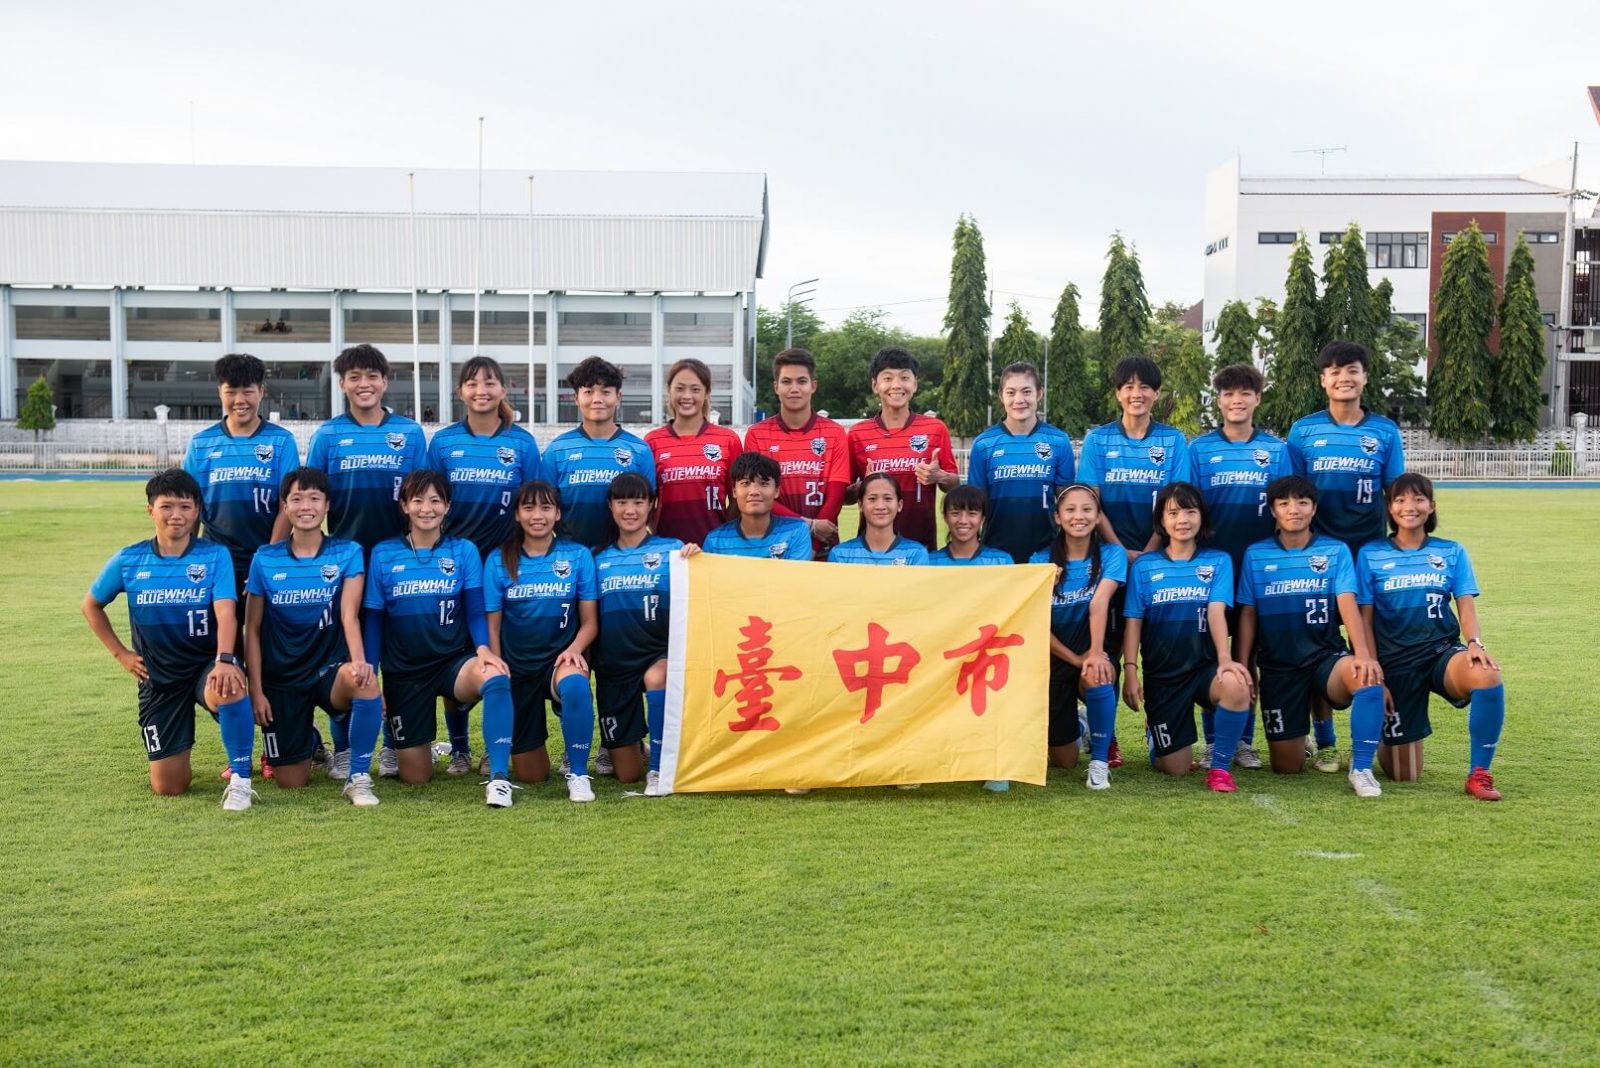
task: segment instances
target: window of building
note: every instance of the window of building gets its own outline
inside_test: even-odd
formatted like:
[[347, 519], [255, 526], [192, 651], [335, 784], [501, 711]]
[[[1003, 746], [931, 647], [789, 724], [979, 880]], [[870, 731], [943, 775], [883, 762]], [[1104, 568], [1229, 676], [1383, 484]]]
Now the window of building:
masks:
[[[131, 360], [128, 365], [129, 418], [154, 418], [156, 405], [168, 405], [171, 420], [214, 420], [223, 417], [212, 362]], [[265, 419], [276, 413], [280, 420], [323, 420], [331, 416], [331, 361], [267, 361], [266, 365], [265, 396], [261, 411]]]
[[1424, 232], [1374, 232], [1367, 234], [1367, 247], [1368, 268], [1394, 269], [1428, 268], [1428, 234]]
[[664, 324], [664, 345], [669, 346], [681, 346], [724, 347], [731, 346], [733, 338], [733, 314], [726, 312], [668, 312], [663, 314]]
[[1324, 246], [1334, 244], [1342, 243], [1344, 235], [1342, 231], [1323, 231], [1319, 233], [1319, 244]]
[[46, 305], [18, 304], [13, 309], [17, 339], [110, 341], [109, 308], [104, 306]]
[[1258, 244], [1291, 244], [1295, 242], [1296, 234], [1291, 231], [1264, 231], [1258, 233]]
[[[480, 310], [478, 329], [480, 343], [495, 345], [526, 345], [528, 341], [528, 314], [527, 310], [505, 311]], [[473, 314], [470, 308], [452, 310], [451, 320], [452, 344], [471, 346], [473, 334]], [[546, 339], [545, 324], [546, 312], [534, 311], [534, 344], [544, 344]]]
[[1523, 231], [1522, 235], [1529, 244], [1558, 244], [1560, 240], [1560, 232], [1552, 231]]
[[274, 343], [328, 343], [331, 339], [331, 313], [327, 308], [285, 308], [267, 309], [239, 309], [236, 315], [236, 335], [238, 347], [249, 352], [252, 345]]
[[1390, 321], [1393, 322], [1402, 320], [1411, 323], [1416, 329], [1418, 338], [1427, 341], [1427, 315], [1423, 313], [1413, 313], [1397, 312], [1391, 314]]
[[[1498, 245], [1498, 232], [1494, 231], [1482, 231], [1482, 236], [1486, 245]], [[1447, 246], [1451, 244], [1458, 231], [1448, 231], [1446, 232], [1441, 232], [1441, 244]]]
[[436, 358], [425, 358], [420, 362], [421, 380], [421, 414], [418, 414], [413, 387], [413, 366], [408, 353], [403, 350], [399, 353], [386, 353], [390, 360], [390, 378], [383, 404], [393, 411], [425, 423], [438, 423], [439, 364]]
[[220, 308], [146, 307], [131, 307], [125, 309], [126, 335], [128, 341], [195, 342], [219, 343], [221, 339]]
[[651, 342], [651, 316], [649, 312], [606, 312], [562, 311], [560, 315], [560, 342], [562, 346], [575, 345], [620, 346], [648, 346]]
[[83, 360], [51, 360], [19, 359], [16, 364], [17, 380], [17, 411], [22, 411], [28, 389], [42, 376], [50, 386], [57, 419], [80, 418], [110, 419], [112, 412], [109, 361]]
[[[412, 341], [412, 316], [410, 308], [402, 309], [344, 309], [344, 341], [346, 345], [369, 344], [380, 346], [409, 345]], [[418, 344], [437, 344], [439, 335], [439, 313], [437, 309], [429, 310], [419, 309], [417, 317]]]

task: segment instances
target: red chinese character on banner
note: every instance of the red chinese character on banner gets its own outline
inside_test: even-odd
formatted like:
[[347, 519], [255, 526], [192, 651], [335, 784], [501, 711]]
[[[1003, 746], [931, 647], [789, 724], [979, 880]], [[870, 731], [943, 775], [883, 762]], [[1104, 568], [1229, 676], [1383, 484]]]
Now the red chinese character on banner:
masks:
[[[908, 643], [887, 643], [888, 631], [876, 623], [868, 623], [867, 647], [857, 650], [834, 650], [833, 655], [842, 681], [848, 692], [866, 690], [865, 706], [860, 722], [867, 723], [881, 707], [885, 685], [908, 683], [911, 670], [920, 662], [920, 654]], [[896, 667], [889, 671], [888, 662], [896, 659]], [[865, 667], [858, 673], [857, 667]]]
[[1002, 653], [992, 653], [991, 650], [1022, 645], [1025, 640], [1021, 634], [997, 636], [999, 627], [993, 625], [982, 625], [978, 639], [956, 649], [945, 651], [943, 655], [947, 659], [972, 656], [960, 666], [957, 682], [957, 694], [964, 694], [971, 690], [971, 706], [976, 717], [985, 714], [987, 690], [999, 690], [1005, 686], [1009, 675], [1009, 655]]
[[720, 698], [735, 683], [740, 684], [735, 696], [738, 703], [737, 713], [741, 718], [728, 724], [730, 731], [778, 730], [781, 724], [768, 714], [773, 709], [769, 699], [775, 692], [768, 675], [775, 675], [779, 681], [794, 681], [802, 676], [800, 669], [793, 666], [768, 666], [774, 654], [770, 647], [771, 623], [752, 615], [747, 625], [738, 631], [746, 639], [739, 644], [738, 672], [717, 671], [714, 683], [714, 694]]

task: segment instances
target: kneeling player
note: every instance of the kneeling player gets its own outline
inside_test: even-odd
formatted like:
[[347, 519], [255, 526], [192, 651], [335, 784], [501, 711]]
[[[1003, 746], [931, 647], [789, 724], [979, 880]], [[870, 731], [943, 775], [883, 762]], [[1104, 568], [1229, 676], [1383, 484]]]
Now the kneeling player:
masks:
[[941, 506], [948, 533], [948, 540], [944, 547], [930, 554], [929, 563], [936, 566], [987, 566], [1008, 565], [1014, 562], [1011, 554], [983, 544], [987, 498], [985, 491], [969, 483], [951, 488], [945, 495]]
[[[1132, 710], [1145, 710], [1154, 767], [1168, 775], [1181, 776], [1192, 770], [1192, 748], [1197, 736], [1193, 707], [1214, 708], [1216, 736], [1206, 785], [1215, 792], [1233, 792], [1236, 787], [1228, 770], [1245, 726], [1250, 704], [1250, 678], [1246, 668], [1231, 658], [1226, 612], [1233, 602], [1233, 568], [1227, 554], [1198, 544], [1210, 534], [1206, 507], [1198, 489], [1190, 483], [1176, 482], [1161, 488], [1154, 505], [1156, 550], [1141, 554], [1130, 568], [1125, 611], [1124, 658], [1125, 666], [1124, 699]], [[1144, 683], [1139, 676], [1142, 642]]]
[[280, 788], [304, 787], [309, 779], [315, 740], [314, 716], [317, 706], [339, 720], [350, 717], [348, 735], [354, 742], [344, 794], [358, 807], [375, 806], [370, 764], [383, 713], [375, 670], [365, 660], [359, 615], [364, 586], [364, 554], [358, 542], [326, 536], [321, 527], [328, 513], [331, 491], [327, 474], [308, 466], [288, 473], [278, 494], [291, 528], [290, 538], [261, 547], [253, 558], [246, 586], [246, 663], [251, 666], [251, 697], [256, 721], [261, 725], [267, 763], [275, 769], [274, 780]]
[[729, 478], [738, 518], [724, 524], [707, 535], [702, 544], [705, 552], [751, 557], [796, 560], [812, 560], [810, 528], [804, 519], [773, 514], [781, 476], [781, 468], [775, 460], [758, 452], [746, 451], [738, 456], [730, 467]]
[[861, 532], [856, 537], [833, 547], [828, 554], [828, 562], [875, 565], [920, 565], [929, 563], [929, 552], [922, 543], [896, 533], [895, 524], [903, 506], [898, 479], [886, 471], [876, 471], [865, 476], [859, 483]]
[[399, 500], [409, 523], [409, 534], [381, 542], [371, 551], [370, 580], [365, 587], [363, 641], [365, 654], [382, 668], [382, 693], [398, 759], [400, 780], [416, 785], [432, 780], [437, 699], [442, 697], [466, 711], [482, 697], [486, 733], [493, 722], [509, 721], [511, 698], [506, 665], [490, 648], [482, 585], [482, 565], [473, 542], [441, 533], [450, 505], [450, 485], [443, 473], [421, 468], [404, 477]]
[[[1382, 673], [1374, 657], [1357, 602], [1354, 564], [1343, 542], [1312, 532], [1319, 491], [1305, 476], [1291, 475], [1275, 479], [1264, 492], [1277, 530], [1277, 537], [1251, 545], [1244, 552], [1237, 592], [1239, 628], [1236, 650], [1241, 662], [1248, 664], [1256, 651], [1262, 719], [1275, 773], [1298, 773], [1304, 768], [1312, 711], [1318, 697], [1325, 697], [1334, 709], [1351, 708], [1352, 753], [1349, 780], [1358, 797], [1382, 795], [1371, 769], [1383, 721]], [[1340, 622], [1349, 636], [1350, 648], [1339, 637]]]
[[1500, 800], [1489, 771], [1505, 719], [1505, 696], [1499, 666], [1485, 649], [1474, 603], [1479, 591], [1467, 552], [1459, 543], [1431, 536], [1438, 523], [1432, 482], [1424, 476], [1408, 472], [1395, 479], [1385, 490], [1391, 537], [1363, 545], [1357, 560], [1358, 597], [1366, 624], [1373, 633], [1391, 704], [1377, 756], [1386, 773], [1395, 781], [1417, 781], [1423, 767], [1423, 740], [1432, 732], [1428, 714], [1429, 693], [1436, 693], [1458, 708], [1467, 706], [1470, 755], [1466, 792], [1481, 800]]
[[490, 764], [489, 805], [509, 808], [512, 788], [508, 776], [512, 762], [522, 782], [543, 782], [550, 776], [546, 700], [556, 702], [568, 764], [566, 778], [570, 801], [586, 803], [595, 799], [587, 769], [595, 723], [588, 664], [584, 656], [598, 632], [594, 561], [587, 547], [555, 534], [563, 516], [557, 487], [545, 481], [531, 480], [520, 485], [512, 506], [518, 529], [487, 560], [483, 591], [491, 645], [509, 666], [511, 703], [503, 719], [492, 720], [485, 707], [484, 738]]
[[[94, 634], [125, 670], [138, 679], [139, 721], [150, 764], [151, 787], [157, 795], [183, 794], [192, 782], [190, 754], [195, 739], [194, 706], [201, 703], [217, 717], [232, 772], [221, 803], [228, 811], [248, 810], [255, 795], [250, 782], [254, 721], [242, 663], [234, 654], [237, 615], [232, 561], [226, 548], [194, 535], [201, 511], [201, 490], [195, 478], [180, 468], [162, 471], [146, 483], [147, 510], [154, 523], [154, 538], [124, 547], [112, 556], [87, 593], [81, 608]], [[104, 609], [121, 593], [128, 594], [133, 650], [128, 649], [117, 636]]]

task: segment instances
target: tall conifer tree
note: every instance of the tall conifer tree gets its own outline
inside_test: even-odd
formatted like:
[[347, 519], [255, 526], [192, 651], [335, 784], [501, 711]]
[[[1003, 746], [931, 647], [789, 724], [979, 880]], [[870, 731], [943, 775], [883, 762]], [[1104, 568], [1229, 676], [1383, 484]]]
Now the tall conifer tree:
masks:
[[989, 408], [989, 368], [988, 335], [990, 317], [985, 258], [981, 234], [974, 220], [964, 214], [959, 219], [954, 233], [950, 290], [944, 324], [947, 333], [942, 416], [954, 434], [967, 437], [977, 433], [986, 425]]
[[1482, 232], [1475, 221], [1458, 233], [1445, 251], [1438, 290], [1435, 297], [1435, 317], [1438, 354], [1428, 378], [1428, 395], [1433, 433], [1441, 439], [1460, 443], [1479, 443], [1487, 437], [1493, 421], [1489, 401], [1493, 358], [1488, 343], [1495, 319], [1495, 285]]

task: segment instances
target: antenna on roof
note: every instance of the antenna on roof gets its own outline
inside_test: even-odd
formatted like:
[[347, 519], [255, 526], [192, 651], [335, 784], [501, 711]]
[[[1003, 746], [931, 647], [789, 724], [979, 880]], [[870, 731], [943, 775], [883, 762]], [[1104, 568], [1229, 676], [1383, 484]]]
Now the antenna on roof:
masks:
[[1295, 154], [1315, 154], [1319, 155], [1322, 175], [1326, 173], [1326, 159], [1329, 154], [1346, 152], [1346, 146], [1335, 146], [1337, 147], [1316, 148], [1300, 150], [1294, 150]]

